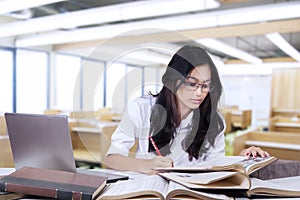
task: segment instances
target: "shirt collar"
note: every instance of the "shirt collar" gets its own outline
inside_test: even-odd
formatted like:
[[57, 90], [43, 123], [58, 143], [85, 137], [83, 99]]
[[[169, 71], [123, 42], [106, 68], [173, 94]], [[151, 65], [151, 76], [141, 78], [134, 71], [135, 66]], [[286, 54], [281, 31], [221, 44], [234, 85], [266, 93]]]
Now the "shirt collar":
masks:
[[181, 128], [185, 128], [191, 126], [192, 123], [193, 113], [192, 111], [185, 119], [181, 121], [181, 126], [180, 124]]

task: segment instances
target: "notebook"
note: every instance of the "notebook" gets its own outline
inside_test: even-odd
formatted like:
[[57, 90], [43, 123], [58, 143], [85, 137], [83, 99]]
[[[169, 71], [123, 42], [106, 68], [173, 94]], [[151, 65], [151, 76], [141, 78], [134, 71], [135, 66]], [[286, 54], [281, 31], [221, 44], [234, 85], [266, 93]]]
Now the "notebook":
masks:
[[103, 176], [107, 177], [107, 182], [110, 183], [119, 180], [125, 180], [129, 177], [121, 174], [109, 173], [98, 171], [76, 168], [75, 160], [72, 146], [67, 116], [59, 115], [26, 114], [22, 113], [5, 113], [5, 118], [13, 156], [15, 168], [18, 169], [24, 166], [35, 167], [59, 170], [97, 175]]

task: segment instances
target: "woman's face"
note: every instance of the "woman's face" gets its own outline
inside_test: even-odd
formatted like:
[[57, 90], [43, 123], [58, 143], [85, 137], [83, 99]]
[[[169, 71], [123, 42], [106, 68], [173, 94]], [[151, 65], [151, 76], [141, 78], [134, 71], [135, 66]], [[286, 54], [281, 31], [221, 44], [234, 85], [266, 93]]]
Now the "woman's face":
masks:
[[[182, 84], [177, 91], [176, 94], [179, 104], [181, 111], [182, 116], [184, 116], [191, 112], [190, 111], [198, 108], [201, 104], [207, 95], [209, 90], [208, 88], [211, 82], [211, 72], [210, 68], [208, 64], [204, 64], [206, 65], [200, 65], [194, 68], [191, 72], [187, 77], [185, 83]], [[180, 83], [179, 81], [178, 84]]]

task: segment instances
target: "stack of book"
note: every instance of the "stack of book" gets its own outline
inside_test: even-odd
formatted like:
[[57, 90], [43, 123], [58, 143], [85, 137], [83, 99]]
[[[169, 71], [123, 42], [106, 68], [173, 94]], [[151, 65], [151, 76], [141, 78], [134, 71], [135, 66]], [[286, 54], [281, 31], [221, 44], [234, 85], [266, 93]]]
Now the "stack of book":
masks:
[[164, 200], [175, 199], [191, 199], [214, 200], [230, 200], [236, 197], [292, 197], [300, 197], [300, 186], [297, 184], [300, 180], [300, 176], [268, 180], [262, 180], [249, 176], [254, 172], [268, 165], [276, 160], [276, 157], [256, 158], [248, 158], [237, 156], [228, 156], [210, 161], [194, 167], [155, 168], [159, 172], [155, 175], [145, 176], [131, 180], [120, 181], [107, 185], [106, 178], [97, 176], [68, 172], [45, 169], [25, 167], [18, 170], [0, 179], [0, 191], [5, 191], [29, 195], [34, 195], [53, 198], [63, 199], [86, 200], [115, 199], [160, 199]]
[[[287, 197], [300, 197], [300, 187], [295, 186], [290, 180], [294, 178], [285, 178], [270, 180], [261, 180], [257, 178], [251, 177], [251, 174], [277, 160], [275, 157], [264, 157], [248, 158], [237, 156], [227, 156], [222, 159], [215, 160], [208, 162], [201, 166], [193, 167], [184, 167], [156, 169], [160, 171], [159, 175], [167, 180], [172, 181], [193, 190], [211, 192], [216, 192], [230, 195], [231, 196], [241, 196], [254, 197], [258, 196]], [[300, 177], [295, 177], [294, 179], [299, 181]]]
[[221, 200], [233, 199], [236, 197], [253, 197], [257, 196], [262, 197], [300, 197], [300, 187], [295, 187], [294, 181], [300, 181], [300, 177], [293, 177], [270, 180], [262, 180], [249, 176], [254, 172], [268, 165], [276, 160], [276, 157], [256, 158], [252, 158], [248, 159], [244, 157], [234, 156], [227, 156], [221, 159], [214, 160], [195, 167], [183, 167], [161, 168], [156, 168], [159, 174], [136, 180], [132, 180], [125, 182], [121, 182], [110, 185], [99, 197], [99, 199], [109, 199], [156, 198], [169, 200], [170, 199], [184, 199]]

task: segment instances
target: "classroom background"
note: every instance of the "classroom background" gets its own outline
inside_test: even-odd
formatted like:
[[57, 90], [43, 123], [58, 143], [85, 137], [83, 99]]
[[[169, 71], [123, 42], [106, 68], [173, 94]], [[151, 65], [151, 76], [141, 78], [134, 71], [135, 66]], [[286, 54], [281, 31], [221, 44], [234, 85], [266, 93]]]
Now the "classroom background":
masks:
[[279, 158], [293, 160], [300, 160], [300, 52], [300, 11], [300, 0], [168, 0], [164, 1], [156, 0], [140, 1], [118, 0], [103, 0], [99, 1], [85, 0], [36, 0], [37, 5], [31, 5], [26, 1], [20, 1], [17, 5], [8, 5], [8, 1], [0, 1], [0, 89], [1, 93], [0, 110], [0, 167], [14, 167], [3, 114], [9, 112], [68, 115], [69, 119], [70, 134], [77, 164], [84, 167], [106, 167], [100, 164], [109, 143], [110, 136], [120, 120], [128, 102], [138, 96], [159, 92], [161, 86], [161, 77], [173, 53], [185, 44], [195, 44], [204, 48], [209, 52], [219, 71], [224, 89], [219, 108], [226, 121], [226, 155], [235, 155], [243, 148], [253, 145], [260, 146]]

